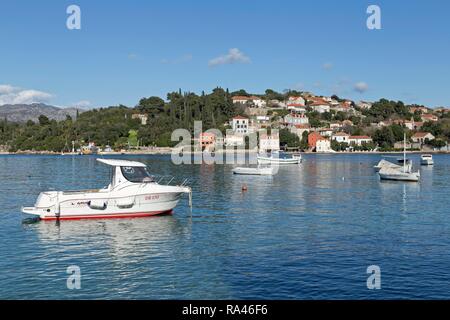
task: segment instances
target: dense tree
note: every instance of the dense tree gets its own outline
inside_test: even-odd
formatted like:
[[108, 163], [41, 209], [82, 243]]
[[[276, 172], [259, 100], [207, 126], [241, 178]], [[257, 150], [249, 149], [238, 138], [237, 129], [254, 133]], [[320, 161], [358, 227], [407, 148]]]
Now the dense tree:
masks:
[[290, 131], [289, 129], [281, 129], [279, 132], [280, 141], [280, 145], [283, 146], [292, 147], [296, 147], [294, 148], [300, 147], [300, 140], [298, 136]]

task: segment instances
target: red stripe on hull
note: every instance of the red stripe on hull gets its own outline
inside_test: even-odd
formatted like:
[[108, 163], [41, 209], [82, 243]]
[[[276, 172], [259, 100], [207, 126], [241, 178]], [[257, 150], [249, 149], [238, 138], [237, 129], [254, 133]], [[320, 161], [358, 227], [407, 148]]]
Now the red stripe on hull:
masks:
[[172, 214], [172, 209], [167, 211], [142, 212], [140, 213], [130, 213], [128, 214], [118, 213], [99, 215], [82, 215], [66, 216], [62, 216], [58, 218], [56, 217], [44, 217], [40, 220], [50, 221], [55, 220], [70, 220], [93, 219], [110, 219], [115, 218], [119, 219], [130, 218], [137, 218], [146, 217], [165, 214]]

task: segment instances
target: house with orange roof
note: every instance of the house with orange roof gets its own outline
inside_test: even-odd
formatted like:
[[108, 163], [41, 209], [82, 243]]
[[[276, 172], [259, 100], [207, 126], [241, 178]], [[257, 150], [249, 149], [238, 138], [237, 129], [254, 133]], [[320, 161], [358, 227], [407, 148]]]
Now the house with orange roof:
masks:
[[288, 99], [288, 104], [296, 104], [303, 105], [304, 107], [305, 103], [305, 99], [303, 97], [299, 96], [289, 96]]
[[423, 122], [431, 121], [434, 122], [438, 121], [439, 119], [436, 115], [430, 114], [424, 114], [420, 116], [422, 117], [421, 118]]
[[331, 148], [331, 144], [330, 140], [324, 137], [318, 132], [310, 132], [308, 136], [308, 144], [311, 149], [316, 152], [334, 152]]
[[435, 136], [430, 133], [426, 132], [416, 132], [411, 138], [414, 143], [418, 143], [423, 144], [427, 143], [427, 141], [430, 141], [435, 139]]

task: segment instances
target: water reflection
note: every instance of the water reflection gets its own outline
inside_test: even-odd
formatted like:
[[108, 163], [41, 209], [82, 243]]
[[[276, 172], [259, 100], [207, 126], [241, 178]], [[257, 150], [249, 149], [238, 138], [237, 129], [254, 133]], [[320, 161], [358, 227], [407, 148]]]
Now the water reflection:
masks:
[[144, 218], [128, 219], [81, 220], [75, 221], [42, 221], [25, 226], [36, 233], [38, 242], [35, 244], [60, 253], [65, 245], [69, 253], [74, 247], [83, 250], [87, 250], [100, 247], [107, 250], [108, 255], [113, 258], [116, 262], [129, 263], [131, 259], [146, 259], [170, 252], [174, 249], [169, 243], [177, 237], [190, 238], [192, 224], [190, 219], [179, 219], [171, 215], [164, 215]]

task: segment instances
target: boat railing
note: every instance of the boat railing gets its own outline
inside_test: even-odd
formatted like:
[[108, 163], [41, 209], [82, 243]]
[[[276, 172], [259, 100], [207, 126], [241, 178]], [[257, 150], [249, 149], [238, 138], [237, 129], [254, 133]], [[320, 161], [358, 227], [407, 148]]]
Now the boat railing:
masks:
[[166, 185], [183, 186], [187, 186], [189, 182], [189, 178], [181, 178], [169, 175], [159, 175], [157, 176], [153, 176], [154, 181], [159, 184], [162, 185]]

